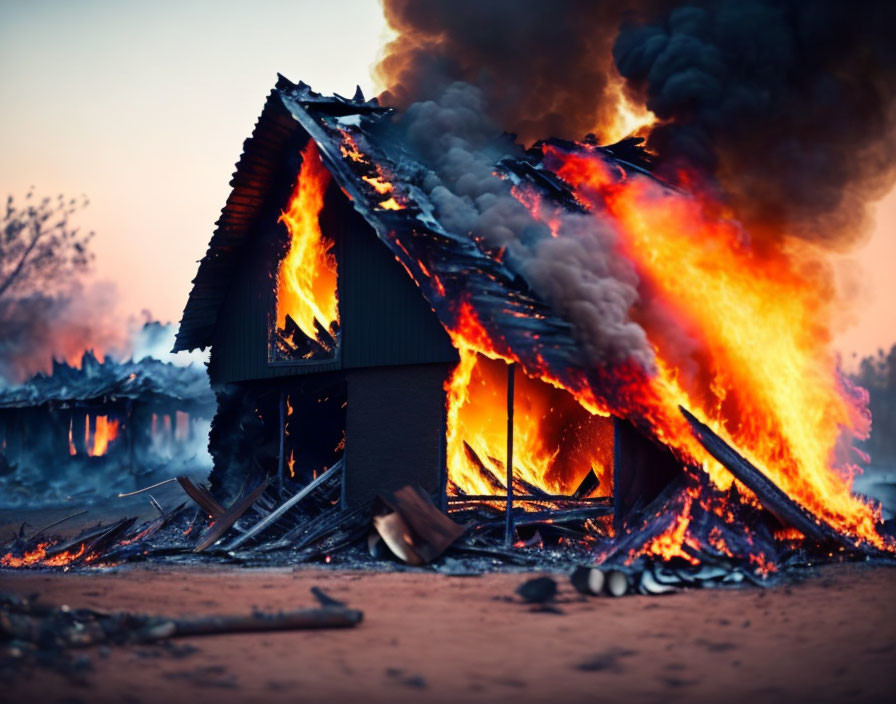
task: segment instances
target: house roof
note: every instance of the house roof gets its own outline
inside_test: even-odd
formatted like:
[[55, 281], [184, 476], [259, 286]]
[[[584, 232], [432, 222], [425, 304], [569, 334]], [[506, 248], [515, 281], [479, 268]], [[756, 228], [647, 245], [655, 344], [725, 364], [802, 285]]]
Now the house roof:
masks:
[[[359, 90], [354, 99], [320, 96], [303, 83], [294, 84], [281, 76], [268, 98], [251, 137], [246, 142], [231, 183], [233, 188], [196, 276], [175, 343], [174, 351], [206, 347], [212, 343], [217, 314], [257, 218], [262, 214], [265, 195], [272, 188], [284, 158], [283, 151], [298, 129], [303, 130], [315, 141], [325, 165], [357, 211], [408, 272], [447, 330], [455, 330], [461, 323], [463, 304], [469, 304], [499, 352], [517, 360], [533, 375], [554, 377], [569, 388], [580, 387], [586, 377], [572, 326], [532, 292], [526, 281], [494, 252], [483, 247], [467, 234], [452, 233], [439, 222], [435, 208], [419, 185], [427, 171], [399, 141], [385, 136], [394, 111], [362, 98]], [[566, 185], [533, 158], [503, 159], [495, 168], [516, 183], [525, 182], [568, 210], [579, 207]], [[643, 171], [642, 154], [629, 141], [604, 150], [604, 157]], [[392, 210], [383, 195], [364, 179], [388, 173], [403, 207]], [[552, 140], [565, 148], [577, 148], [574, 144]]]
[[123, 399], [172, 403], [184, 408], [203, 408], [213, 410], [215, 400], [204, 368], [193, 366], [181, 367], [149, 357], [137, 361], [117, 362], [108, 357], [101, 362], [88, 350], [83, 356], [79, 368], [54, 359], [51, 375], [37, 374], [22, 385], [0, 388], [0, 408], [21, 408], [38, 406], [49, 403], [101, 403]]

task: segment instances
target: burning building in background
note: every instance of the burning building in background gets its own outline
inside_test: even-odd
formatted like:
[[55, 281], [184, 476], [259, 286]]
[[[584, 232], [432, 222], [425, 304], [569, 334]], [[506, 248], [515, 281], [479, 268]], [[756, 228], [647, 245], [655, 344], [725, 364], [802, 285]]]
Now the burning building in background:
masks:
[[611, 502], [614, 527], [593, 524], [604, 535], [628, 529], [656, 497], [667, 502], [633, 552], [694, 560], [695, 545], [768, 563], [774, 528], [741, 515], [763, 504], [782, 530], [792, 526], [809, 538], [855, 548], [886, 549], [878, 509], [850, 492], [851, 438], [868, 430], [861, 395], [840, 378], [819, 329], [825, 313], [811, 269], [801, 272], [790, 254], [754, 250], [737, 220], [696, 183], [686, 192], [654, 176], [655, 159], [633, 139], [599, 147], [595, 139], [541, 141], [525, 151], [489, 122], [479, 89], [454, 83], [438, 99], [414, 104], [402, 115], [373, 101], [323, 96], [280, 77], [233, 174], [232, 191], [196, 277], [174, 350], [211, 347], [209, 374], [220, 401], [210, 437], [213, 489], [226, 498], [269, 475], [301, 487], [329, 467], [342, 464], [342, 504], [363, 506], [380, 493], [414, 482], [455, 508], [474, 502], [541, 507], [579, 501]]
[[203, 367], [179, 366], [146, 356], [136, 361], [118, 362], [107, 356], [101, 362], [88, 350], [76, 365], [55, 361], [50, 374], [39, 373], [21, 385], [0, 388], [0, 480], [4, 489], [3, 503], [8, 504], [23, 499], [31, 504], [56, 500], [99, 487], [105, 490], [131, 488], [162, 470], [168, 473], [206, 471], [210, 462], [205, 448], [214, 402]]

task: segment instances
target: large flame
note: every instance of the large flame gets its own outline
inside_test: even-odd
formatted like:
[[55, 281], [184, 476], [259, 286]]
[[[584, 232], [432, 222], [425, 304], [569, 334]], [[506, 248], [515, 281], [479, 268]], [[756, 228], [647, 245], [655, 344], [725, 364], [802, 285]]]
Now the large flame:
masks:
[[851, 458], [843, 456], [841, 437], [867, 432], [867, 417], [837, 372], [836, 359], [829, 350], [827, 327], [831, 295], [813, 268], [799, 265], [808, 254], [804, 251], [751, 247], [742, 229], [709, 199], [674, 192], [648, 177], [624, 173], [609, 165], [597, 152], [570, 154], [548, 147], [546, 162], [575, 189], [578, 198], [596, 213], [610, 216], [620, 230], [619, 250], [634, 263], [652, 300], [662, 301], [663, 315], [651, 315], [647, 304], [635, 314], [647, 332], [657, 356], [657, 371], [637, 394], [643, 407], [626, 410], [650, 421], [657, 436], [681, 453], [705, 466], [719, 485], [731, 480], [697, 444], [677, 409], [680, 404], [690, 408], [764, 471], [795, 500], [842, 531], [879, 546], [883, 544], [875, 528], [878, 517], [873, 509], [851, 494]]
[[333, 240], [322, 236], [319, 219], [324, 203], [324, 195], [330, 180], [330, 174], [322, 163], [315, 142], [310, 140], [302, 152], [302, 164], [296, 185], [286, 210], [281, 214], [280, 221], [284, 223], [290, 235], [289, 249], [280, 263], [277, 278], [277, 326], [282, 329], [286, 327], [286, 316], [290, 316], [304, 334], [312, 339], [320, 341], [315, 322], [328, 332], [338, 323], [337, 267]]
[[[591, 414], [580, 405], [571, 394], [518, 371], [515, 376], [514, 405], [513, 476], [550, 494], [569, 495], [576, 490], [587, 473], [592, 469], [599, 480], [600, 495], [606, 496], [612, 493], [612, 423], [608, 418]], [[447, 432], [447, 455], [448, 475], [453, 487], [468, 495], [499, 495], [506, 487], [507, 409], [507, 363], [502, 360], [489, 358], [476, 352], [456, 335], [461, 360], [446, 385], [448, 396]]]

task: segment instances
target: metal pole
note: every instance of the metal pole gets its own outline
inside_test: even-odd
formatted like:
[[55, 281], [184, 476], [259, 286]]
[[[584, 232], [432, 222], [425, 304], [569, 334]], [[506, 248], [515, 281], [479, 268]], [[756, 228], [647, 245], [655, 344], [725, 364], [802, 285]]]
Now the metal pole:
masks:
[[280, 495], [282, 495], [283, 489], [283, 479], [285, 459], [285, 429], [286, 407], [286, 392], [281, 389], [279, 401], [279, 440], [278, 463], [278, 490]]
[[512, 544], [514, 531], [513, 520], [513, 442], [514, 430], [513, 426], [514, 408], [514, 387], [516, 363], [508, 364], [507, 390], [507, 441], [506, 464], [506, 485], [507, 491], [505, 525], [505, 544], [508, 548]]

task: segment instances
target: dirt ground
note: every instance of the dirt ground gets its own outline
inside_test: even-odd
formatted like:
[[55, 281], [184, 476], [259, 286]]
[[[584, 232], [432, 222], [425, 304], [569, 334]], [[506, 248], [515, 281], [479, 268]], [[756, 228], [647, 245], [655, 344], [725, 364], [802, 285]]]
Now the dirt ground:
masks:
[[654, 597], [584, 598], [574, 593], [563, 574], [557, 606], [562, 613], [540, 612], [508, 599], [526, 575], [492, 574], [476, 577], [451, 577], [428, 573], [373, 573], [302, 569], [254, 570], [139, 567], [92, 575], [0, 571], [0, 590], [39, 595], [47, 601], [74, 606], [181, 616], [299, 608], [314, 604], [309, 590], [314, 584], [366, 613], [357, 629], [218, 636], [180, 640], [197, 650], [181, 656], [159, 647], [122, 647], [87, 650], [91, 663], [84, 685], [74, 685], [53, 671], [24, 670], [5, 683], [2, 699], [8, 702], [305, 702], [599, 702], [862, 702], [893, 701], [896, 693], [896, 568], [845, 565], [820, 569], [800, 583], [768, 589], [699, 590]]

